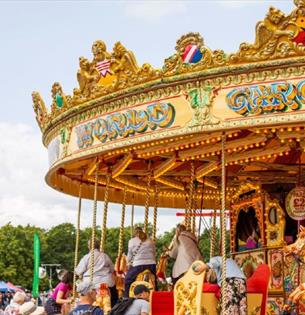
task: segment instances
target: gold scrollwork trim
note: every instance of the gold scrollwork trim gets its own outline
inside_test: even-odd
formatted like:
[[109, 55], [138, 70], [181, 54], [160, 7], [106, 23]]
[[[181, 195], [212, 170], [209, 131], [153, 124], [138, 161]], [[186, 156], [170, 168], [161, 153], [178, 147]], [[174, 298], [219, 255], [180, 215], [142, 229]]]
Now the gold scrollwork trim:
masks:
[[[167, 97], [176, 96], [197, 87], [221, 87], [233, 85], [249, 84], [255, 82], [260, 82], [268, 80], [274, 80], [280, 77], [293, 79], [305, 74], [305, 66], [299, 67], [293, 67], [267, 70], [216, 77], [207, 78], [203, 80], [201, 79], [208, 74], [199, 72], [190, 82], [179, 82], [176, 77], [175, 84], [171, 83], [169, 86], [143, 92], [136, 94], [128, 94], [125, 89], [125, 93], [120, 92], [121, 95], [114, 95], [90, 101], [72, 108], [56, 117], [46, 128], [43, 132], [43, 142], [46, 147], [52, 139], [59, 134], [64, 125], [72, 126], [78, 124], [83, 121], [91, 119], [99, 115], [103, 115], [113, 111], [120, 110], [146, 102], [152, 101]], [[215, 126], [206, 126], [210, 129], [215, 130], [213, 129], [231, 128], [240, 124], [242, 126], [243, 120], [238, 121], [225, 122], [225, 127], [222, 123]], [[277, 120], [278, 116], [272, 117], [273, 122], [277, 122], [281, 123], [290, 121], [292, 119], [283, 119]], [[184, 75], [184, 81], [189, 80], [189, 76]], [[289, 117], [296, 116], [290, 113]], [[243, 124], [247, 125], [247, 120]], [[243, 72], [246, 70], [241, 67]]]

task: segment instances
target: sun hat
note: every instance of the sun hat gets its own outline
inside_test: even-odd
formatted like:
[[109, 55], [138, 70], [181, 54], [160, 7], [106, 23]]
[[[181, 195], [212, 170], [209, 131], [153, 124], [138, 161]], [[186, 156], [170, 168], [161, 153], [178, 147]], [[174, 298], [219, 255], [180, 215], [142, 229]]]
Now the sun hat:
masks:
[[21, 305], [19, 309], [19, 313], [23, 315], [29, 315], [35, 311], [37, 307], [33, 302], [27, 302], [22, 305]]
[[95, 289], [95, 286], [89, 281], [82, 281], [77, 284], [77, 292], [82, 295], [86, 295], [90, 292]]
[[25, 300], [26, 296], [26, 294], [22, 292], [16, 292], [14, 296], [13, 297], [13, 302], [17, 303], [18, 304], [23, 304]]

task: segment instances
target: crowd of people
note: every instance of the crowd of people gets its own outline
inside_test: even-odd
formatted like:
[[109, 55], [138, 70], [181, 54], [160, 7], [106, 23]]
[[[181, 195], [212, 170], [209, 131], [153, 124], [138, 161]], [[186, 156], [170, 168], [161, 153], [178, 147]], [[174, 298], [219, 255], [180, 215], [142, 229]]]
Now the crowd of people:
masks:
[[[98, 240], [88, 242], [89, 253], [82, 258], [74, 271], [78, 278], [76, 290], [78, 294], [77, 302], [72, 299], [72, 291], [73, 273], [64, 269], [59, 275], [59, 282], [42, 307], [37, 307], [35, 301], [28, 301], [25, 294], [18, 292], [13, 296], [10, 294], [0, 295], [0, 305], [6, 315], [57, 315], [61, 314], [78, 315], [102, 315], [106, 314], [125, 315], [150, 315], [150, 287], [140, 283], [132, 286], [138, 275], [148, 269], [155, 279], [154, 287], [157, 291], [156, 260], [156, 251], [155, 244], [140, 227], [135, 229], [134, 237], [129, 241], [127, 259], [128, 268], [125, 277], [124, 299], [119, 300], [116, 288], [114, 265], [109, 256], [99, 250], [100, 245]], [[173, 285], [188, 271], [194, 261], [202, 259], [198, 244], [197, 238], [182, 225], [178, 225], [175, 236], [166, 254], [175, 260], [172, 272]], [[229, 258], [227, 262], [227, 271], [226, 278], [228, 291], [233, 298], [228, 301], [227, 310], [235, 310], [234, 314], [247, 315], [245, 276], [234, 260]], [[221, 257], [214, 257], [203, 266], [207, 272], [207, 281], [221, 285]], [[102, 291], [101, 287], [106, 287], [111, 298], [110, 307], [107, 311], [103, 310], [97, 302]], [[93, 246], [94, 256], [93, 267], [91, 263], [91, 251]]]

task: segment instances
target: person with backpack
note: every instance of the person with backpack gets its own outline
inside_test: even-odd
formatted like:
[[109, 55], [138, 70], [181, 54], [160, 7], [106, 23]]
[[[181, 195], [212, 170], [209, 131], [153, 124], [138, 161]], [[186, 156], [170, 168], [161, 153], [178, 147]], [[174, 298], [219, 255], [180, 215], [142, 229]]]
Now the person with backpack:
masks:
[[155, 243], [151, 239], [147, 237], [147, 234], [143, 231], [141, 227], [136, 227], [134, 237], [129, 241], [128, 246], [128, 252], [127, 257], [128, 269], [127, 273], [125, 277], [125, 287], [124, 296], [128, 298], [131, 284], [134, 282], [139, 274], [148, 269], [156, 278], [156, 252]]
[[104, 313], [102, 309], [97, 306], [93, 306], [94, 301], [95, 302], [97, 294], [93, 284], [88, 280], [80, 282], [77, 286], [77, 289], [76, 289], [79, 294], [79, 302], [76, 308], [75, 308], [68, 314], [71, 315], [104, 315]]
[[149, 315], [150, 311], [150, 305], [149, 301], [150, 297], [150, 289], [146, 286], [142, 284], [139, 284], [134, 287], [134, 294], [135, 298], [123, 298], [123, 300], [115, 305], [115, 306], [111, 311], [109, 315]]
[[[100, 251], [100, 242], [96, 239], [94, 242], [94, 262], [93, 279], [93, 283], [96, 288], [99, 288], [101, 284], [107, 285], [110, 291], [111, 297], [111, 306], [114, 306], [118, 299], [118, 295], [115, 284], [114, 269], [114, 265], [110, 257], [105, 253]], [[85, 280], [89, 280], [90, 276], [90, 258], [91, 254], [90, 252], [84, 256], [80, 261], [78, 265], [75, 270], [75, 272], [80, 278]], [[91, 240], [89, 240], [88, 243], [89, 251], [91, 248]]]

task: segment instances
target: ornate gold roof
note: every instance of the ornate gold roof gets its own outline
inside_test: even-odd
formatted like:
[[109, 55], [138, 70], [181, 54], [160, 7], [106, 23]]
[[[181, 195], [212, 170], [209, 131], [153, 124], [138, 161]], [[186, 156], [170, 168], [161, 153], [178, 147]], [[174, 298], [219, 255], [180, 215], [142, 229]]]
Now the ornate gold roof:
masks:
[[[93, 106], [107, 102], [104, 112], [114, 110], [114, 104], [108, 103], [113, 100], [122, 104], [130, 104], [130, 95], [137, 94], [145, 100], [145, 94], [153, 93], [154, 87], [183, 82], [193, 78], [212, 77], [226, 73], [236, 73], [241, 72], [250, 77], [253, 70], [274, 67], [280, 68], [282, 66], [304, 64], [305, 58], [305, 0], [294, 0], [295, 8], [288, 16], [279, 10], [271, 7], [265, 18], [256, 24], [256, 36], [254, 44], [242, 43], [237, 53], [227, 54], [222, 50], [213, 51], [206, 46], [202, 37], [197, 33], [189, 33], [181, 37], [177, 42], [175, 53], [164, 61], [163, 69], [156, 69], [147, 63], [139, 66], [132, 51], [128, 50], [121, 42], [115, 42], [112, 52], [108, 52], [106, 45], [102, 40], [95, 41], [92, 46], [93, 58], [90, 60], [84, 57], [79, 57], [79, 69], [77, 73], [78, 87], [73, 90], [73, 95], [66, 95], [60, 83], [55, 82], [51, 88], [52, 102], [50, 112], [38, 92], [32, 92], [33, 105], [38, 123], [43, 133], [60, 121]], [[189, 55], [195, 51], [195, 60], [190, 60]], [[187, 50], [191, 50], [188, 55]]]
[[[238, 52], [227, 54], [220, 50], [212, 51], [205, 44], [202, 37], [197, 33], [186, 34], [177, 41], [174, 54], [165, 60], [162, 69], [155, 69], [149, 64], [138, 65], [134, 54], [117, 41], [112, 52], [108, 52], [105, 43], [100, 40], [94, 42], [92, 48], [92, 61], [80, 56], [80, 68], [77, 73], [79, 86], [74, 89], [72, 96], [66, 95], [58, 82], [52, 85], [52, 104], [49, 112], [38, 92], [33, 92], [34, 107], [45, 145], [48, 149], [50, 168], [46, 176], [47, 183], [58, 191], [77, 196], [82, 183], [82, 197], [92, 199], [94, 195], [94, 169], [98, 175], [98, 200], [103, 200], [109, 186], [109, 201], [122, 202], [126, 187], [126, 203], [144, 205], [157, 188], [160, 207], [182, 208], [186, 205], [193, 176], [198, 184], [194, 198], [198, 205], [203, 202], [205, 207], [219, 207], [219, 191], [221, 168], [222, 135], [226, 138], [225, 151], [228, 189], [235, 189], [241, 182], [254, 181], [263, 185], [285, 184], [292, 185], [296, 184], [299, 163], [304, 164], [305, 157], [305, 0], [295, 0], [295, 9], [288, 16], [274, 8], [270, 8], [264, 20], [257, 23], [255, 43], [242, 43]], [[228, 192], [226, 200], [231, 200], [232, 192]]]

